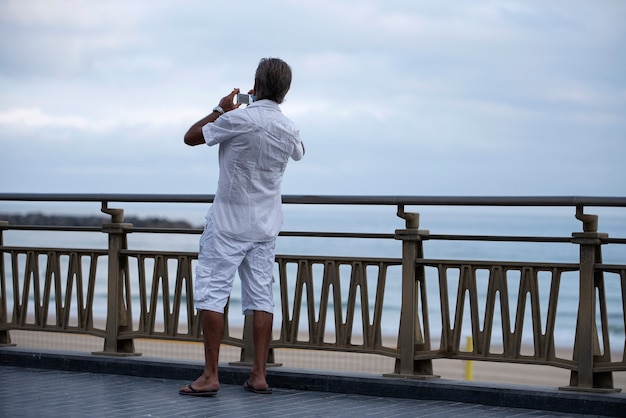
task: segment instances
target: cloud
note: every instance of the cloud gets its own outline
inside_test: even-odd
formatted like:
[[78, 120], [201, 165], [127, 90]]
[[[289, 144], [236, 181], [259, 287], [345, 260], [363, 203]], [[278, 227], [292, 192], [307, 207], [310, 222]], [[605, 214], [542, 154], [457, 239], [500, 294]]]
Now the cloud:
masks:
[[0, 21], [2, 25], [0, 32], [3, 36], [0, 72], [14, 77], [51, 76], [73, 77], [84, 73], [98, 55], [126, 49], [130, 47], [140, 45], [141, 37], [133, 28], [157, 7], [145, 10], [137, 4], [133, 6], [134, 2], [100, 2], [57, 0], [46, 1], [36, 0], [26, 2], [11, 0], [0, 2]]
[[232, 87], [251, 88], [256, 64], [261, 56], [281, 56], [293, 67], [294, 79], [282, 111], [296, 122], [307, 147], [306, 158], [289, 166], [283, 191], [295, 194], [501, 194], [624, 194], [626, 169], [618, 157], [626, 153], [626, 57], [621, 53], [626, 43], [626, 3], [604, 0], [599, 4], [580, 1], [473, 1], [461, 2], [350, 0], [237, 2], [116, 1], [98, 2], [71, 0], [25, 1], [4, 0], [0, 2], [0, 161], [2, 190], [79, 192], [110, 191], [176, 193], [208, 192], [214, 188], [218, 157], [215, 148], [183, 146], [182, 136], [190, 125], [205, 115]]
[[43, 27], [59, 28], [65, 30], [82, 29], [88, 32], [104, 28], [111, 28], [132, 27], [147, 15], [159, 10], [159, 4], [163, 5], [163, 2], [155, 1], [150, 3], [152, 7], [148, 8], [140, 2], [129, 2], [121, 0], [109, 0], [105, 2], [93, 2], [86, 0], [32, 0], [25, 2], [18, 0], [5, 0], [0, 5], [1, 21], [10, 22], [32, 28]]
[[84, 128], [89, 124], [85, 119], [78, 116], [56, 116], [45, 113], [37, 108], [16, 108], [4, 112], [0, 112], [0, 125], [9, 125], [31, 127], [45, 127], [50, 126], [57, 127]]
[[203, 112], [203, 109], [183, 108], [173, 110], [168, 108], [154, 109], [131, 108], [127, 109], [117, 109], [121, 112], [117, 115], [100, 118], [88, 118], [77, 115], [56, 115], [47, 113], [38, 108], [15, 108], [0, 112], [0, 125], [12, 130], [25, 129], [37, 129], [42, 130], [52, 128], [66, 128], [82, 132], [87, 135], [96, 133], [100, 135], [114, 132], [119, 129], [125, 129], [131, 127], [142, 127], [150, 129], [158, 129], [171, 126], [180, 126]]

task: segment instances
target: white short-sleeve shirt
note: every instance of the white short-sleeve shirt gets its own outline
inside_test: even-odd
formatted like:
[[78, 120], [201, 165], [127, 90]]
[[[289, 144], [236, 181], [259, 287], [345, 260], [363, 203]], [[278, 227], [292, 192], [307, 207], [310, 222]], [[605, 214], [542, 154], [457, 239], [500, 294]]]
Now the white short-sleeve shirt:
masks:
[[220, 116], [215, 122], [205, 125], [202, 130], [206, 143], [211, 146], [219, 143], [219, 180], [214, 202], [208, 214], [218, 229], [231, 238], [244, 241], [265, 241], [275, 238], [281, 230], [283, 219], [281, 204], [281, 184], [283, 175], [290, 157], [294, 160], [300, 160], [304, 153], [298, 130], [290, 119], [283, 115], [277, 103], [269, 100], [259, 100], [244, 108], [235, 109]]

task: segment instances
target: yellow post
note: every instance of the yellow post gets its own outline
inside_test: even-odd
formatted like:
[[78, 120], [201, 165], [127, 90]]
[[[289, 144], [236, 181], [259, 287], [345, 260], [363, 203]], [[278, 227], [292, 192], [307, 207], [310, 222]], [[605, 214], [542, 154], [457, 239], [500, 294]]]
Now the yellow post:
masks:
[[[470, 381], [474, 380], [473, 379], [473, 361], [471, 360], [467, 360], [465, 366], [465, 380]], [[472, 336], [468, 336], [467, 339], [467, 352], [472, 352], [473, 350], [473, 343]]]

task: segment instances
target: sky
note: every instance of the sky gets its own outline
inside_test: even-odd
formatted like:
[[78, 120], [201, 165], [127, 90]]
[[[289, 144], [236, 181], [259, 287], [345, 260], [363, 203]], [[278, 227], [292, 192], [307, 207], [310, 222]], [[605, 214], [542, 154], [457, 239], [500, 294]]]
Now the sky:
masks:
[[225, 2], [162, 0], [0, 0], [0, 192], [68, 193], [214, 194], [218, 172], [217, 147], [184, 145], [183, 134], [234, 88], [251, 89], [256, 67], [261, 57], [280, 57], [292, 66], [293, 83], [281, 110], [298, 125], [307, 152], [303, 160], [289, 163], [283, 183], [283, 195], [401, 195], [626, 196], [626, 2], [621, 0], [578, 1], [574, 0], [467, 1], [323, 0], [242, 0]]

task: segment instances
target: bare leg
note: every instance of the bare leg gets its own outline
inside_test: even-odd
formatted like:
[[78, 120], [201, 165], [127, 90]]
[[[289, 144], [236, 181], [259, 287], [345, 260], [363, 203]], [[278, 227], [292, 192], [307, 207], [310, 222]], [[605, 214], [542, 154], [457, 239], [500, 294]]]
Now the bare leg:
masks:
[[[224, 328], [224, 314], [218, 312], [203, 310], [201, 314], [202, 327], [205, 355], [205, 365], [202, 375], [195, 380], [191, 385], [195, 391], [203, 391], [218, 390], [220, 386], [219, 382], [218, 373], [219, 350]], [[180, 391], [191, 391], [186, 387], [182, 387]]]
[[269, 347], [271, 340], [273, 320], [273, 314], [262, 311], [254, 311], [253, 316], [253, 333], [254, 355], [254, 362], [248, 382], [249, 385], [256, 389], [265, 389], [269, 387], [266, 380], [266, 365], [269, 351]]

